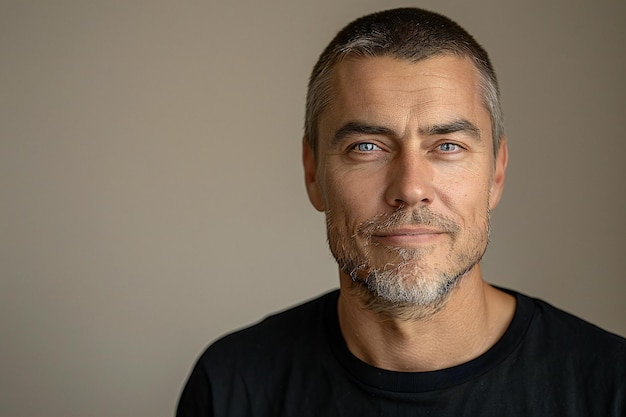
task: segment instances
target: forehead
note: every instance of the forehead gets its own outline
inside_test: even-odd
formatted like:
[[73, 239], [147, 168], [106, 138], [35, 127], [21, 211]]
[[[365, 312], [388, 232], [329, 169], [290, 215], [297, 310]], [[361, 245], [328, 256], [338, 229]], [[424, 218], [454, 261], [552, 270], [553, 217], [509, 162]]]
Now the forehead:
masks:
[[470, 59], [451, 55], [439, 55], [417, 62], [412, 62], [389, 57], [353, 57], [346, 59], [335, 66], [331, 78], [331, 98], [330, 103], [320, 116], [320, 134], [329, 133], [336, 126], [352, 120], [356, 121], [373, 122], [403, 131], [431, 123], [443, 123], [461, 118], [469, 120], [478, 125], [488, 134], [485, 123], [490, 124], [490, 117], [482, 102], [482, 98], [478, 72]]

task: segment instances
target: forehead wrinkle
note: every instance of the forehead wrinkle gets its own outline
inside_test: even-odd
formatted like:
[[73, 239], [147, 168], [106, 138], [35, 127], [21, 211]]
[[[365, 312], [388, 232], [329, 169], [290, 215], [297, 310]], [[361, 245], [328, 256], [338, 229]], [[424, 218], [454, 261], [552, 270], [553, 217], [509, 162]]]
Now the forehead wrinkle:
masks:
[[[418, 135], [428, 137], [459, 132], [480, 142], [482, 135], [476, 124], [477, 121], [453, 110], [438, 120], [428, 117], [422, 118], [432, 110], [441, 107], [457, 106], [458, 93], [451, 83], [458, 82], [475, 85], [437, 68], [410, 74], [399, 74], [392, 71], [388, 72], [368, 71], [368, 66], [363, 67], [359, 65], [355, 69], [367, 69], [353, 76], [354, 65], [360, 59], [353, 62], [342, 62], [334, 68], [335, 76], [332, 78], [336, 95], [330, 104], [334, 107], [341, 102], [346, 104], [351, 102], [365, 112], [365, 120], [356, 112], [343, 125], [330, 134], [330, 143], [335, 145], [342, 139], [350, 135], [383, 135], [397, 138]], [[429, 79], [436, 82], [425, 85], [419, 82], [420, 78]], [[359, 84], [358, 80], [365, 83], [363, 89], [354, 89], [355, 83]], [[360, 62], [368, 62], [381, 61], [375, 57]], [[401, 63], [408, 68], [414, 67], [415, 63]], [[349, 126], [356, 120], [357, 125]], [[410, 80], [417, 80], [413, 85]], [[332, 111], [328, 107], [325, 112]], [[369, 120], [372, 115], [376, 116]]]

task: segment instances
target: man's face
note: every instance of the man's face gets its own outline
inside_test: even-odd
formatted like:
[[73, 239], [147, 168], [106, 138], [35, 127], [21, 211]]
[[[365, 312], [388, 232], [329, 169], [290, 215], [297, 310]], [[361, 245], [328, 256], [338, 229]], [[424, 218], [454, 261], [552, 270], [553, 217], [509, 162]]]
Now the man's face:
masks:
[[503, 144], [494, 162], [490, 115], [483, 105], [478, 75], [470, 60], [453, 56], [441, 55], [416, 63], [386, 57], [346, 59], [334, 68], [332, 84], [332, 100], [319, 119], [318, 158], [304, 145], [305, 176], [310, 199], [317, 209], [326, 213], [329, 245], [343, 275], [363, 284], [374, 296], [396, 305], [432, 305], [441, 303], [459, 278], [465, 274], [478, 273], [475, 267], [488, 245], [489, 211], [498, 203], [503, 185], [507, 151]]

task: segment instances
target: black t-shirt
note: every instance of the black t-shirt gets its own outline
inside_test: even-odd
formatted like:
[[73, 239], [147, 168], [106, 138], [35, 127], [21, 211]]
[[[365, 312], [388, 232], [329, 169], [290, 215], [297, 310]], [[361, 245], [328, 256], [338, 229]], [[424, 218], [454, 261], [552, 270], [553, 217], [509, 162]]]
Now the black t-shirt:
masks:
[[626, 340], [557, 309], [544, 302], [515, 293], [517, 308], [511, 324], [500, 340], [484, 354], [469, 362], [443, 370], [428, 372], [396, 372], [375, 368], [356, 358], [348, 349], [340, 332], [337, 314], [338, 290], [268, 318], [253, 326], [226, 336], [210, 346], [198, 360], [181, 395], [177, 417], [205, 416], [228, 417], [291, 416], [295, 417], [368, 416], [537, 416], [626, 417]]

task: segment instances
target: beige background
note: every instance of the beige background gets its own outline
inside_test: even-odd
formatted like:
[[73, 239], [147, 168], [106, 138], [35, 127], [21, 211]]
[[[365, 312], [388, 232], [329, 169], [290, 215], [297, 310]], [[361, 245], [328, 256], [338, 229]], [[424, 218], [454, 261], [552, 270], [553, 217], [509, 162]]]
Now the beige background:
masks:
[[450, 15], [472, 32], [490, 52], [500, 76], [511, 156], [506, 193], [494, 219], [495, 234], [485, 263], [488, 281], [535, 295], [619, 334], [626, 335], [625, 170], [626, 47], [625, 2], [616, 0], [555, 2], [326, 0], [320, 1], [0, 1], [0, 416], [170, 416], [193, 361], [206, 344], [223, 333], [336, 286], [336, 270], [326, 248], [323, 216], [308, 205], [299, 164], [306, 77], [322, 48], [343, 24], [364, 13], [397, 5], [421, 5]]

